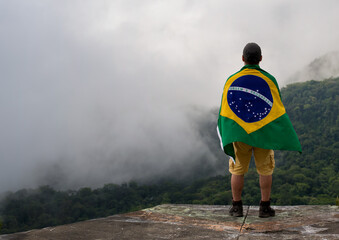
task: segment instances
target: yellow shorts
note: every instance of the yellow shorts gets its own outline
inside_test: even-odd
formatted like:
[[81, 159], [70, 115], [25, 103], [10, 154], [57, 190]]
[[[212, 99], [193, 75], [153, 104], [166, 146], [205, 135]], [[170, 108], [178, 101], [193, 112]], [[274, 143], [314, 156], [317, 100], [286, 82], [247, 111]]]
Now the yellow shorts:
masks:
[[240, 142], [234, 142], [233, 144], [235, 152], [236, 161], [235, 165], [231, 158], [229, 161], [229, 173], [236, 175], [244, 175], [248, 170], [252, 154], [253, 150], [257, 170], [258, 174], [266, 176], [267, 175], [272, 175], [275, 165], [274, 154], [273, 150], [264, 149], [250, 146], [250, 145]]

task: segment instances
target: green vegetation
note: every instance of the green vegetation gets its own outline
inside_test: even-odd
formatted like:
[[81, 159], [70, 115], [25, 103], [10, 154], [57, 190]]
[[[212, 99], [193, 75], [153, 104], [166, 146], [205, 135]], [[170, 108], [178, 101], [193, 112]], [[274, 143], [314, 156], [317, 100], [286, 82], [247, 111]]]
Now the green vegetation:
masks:
[[[140, 185], [135, 182], [120, 185], [108, 184], [99, 189], [83, 188], [76, 191], [57, 191], [47, 185], [34, 190], [23, 189], [14, 193], [9, 193], [2, 200], [0, 206], [0, 234], [8, 233], [43, 227], [63, 224], [137, 210], [165, 203], [177, 203], [226, 205], [230, 203], [232, 198], [230, 183], [230, 174], [202, 179], [189, 183], [185, 183], [172, 180], [163, 181], [153, 185]], [[286, 109], [297, 132], [303, 147], [303, 154], [292, 152], [276, 151], [276, 168], [273, 177], [272, 200], [273, 204], [280, 205], [325, 204], [338, 205], [339, 185], [339, 162], [337, 157], [339, 153], [339, 112], [339, 78], [319, 82], [313, 81], [289, 85], [281, 91]], [[253, 164], [245, 178], [245, 185], [243, 195], [244, 204], [258, 205], [260, 198], [260, 192], [257, 174]], [[206, 132], [205, 136], [214, 136], [216, 119], [214, 124], [201, 124], [200, 132]], [[217, 149], [218, 141], [208, 141], [212, 149]]]
[[274, 175], [274, 192], [271, 198], [275, 199], [277, 204], [335, 204], [334, 201], [339, 192], [339, 160], [338, 162], [339, 151], [339, 78], [322, 81], [311, 81], [304, 83], [300, 83], [289, 85], [282, 90], [282, 95], [284, 104], [301, 142], [303, 150], [302, 154], [291, 152], [279, 152], [277, 160], [277, 168]]

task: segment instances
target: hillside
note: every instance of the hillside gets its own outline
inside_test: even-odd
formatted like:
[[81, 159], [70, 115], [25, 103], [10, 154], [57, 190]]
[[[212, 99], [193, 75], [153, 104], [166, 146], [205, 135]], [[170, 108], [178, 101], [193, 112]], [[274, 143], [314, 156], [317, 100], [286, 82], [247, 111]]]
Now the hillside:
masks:
[[[97, 189], [83, 188], [76, 191], [57, 191], [48, 186], [44, 186], [34, 190], [23, 189], [14, 193], [10, 193], [1, 201], [0, 213], [1, 217], [0, 221], [1, 233], [7, 233], [68, 223], [142, 209], [165, 203], [226, 205], [231, 202], [230, 176], [226, 171], [226, 175], [207, 178], [202, 174], [201, 179], [193, 182], [185, 182], [177, 181], [173, 178], [149, 185], [140, 185], [135, 182], [120, 185], [109, 184]], [[302, 143], [303, 153], [276, 151], [276, 169], [273, 177], [272, 202], [276, 205], [290, 205], [327, 204], [334, 205], [339, 194], [339, 163], [338, 158], [339, 150], [339, 78], [291, 84], [281, 90], [283, 100], [288, 114]], [[226, 164], [226, 157], [221, 152], [215, 128], [218, 110], [214, 109], [206, 113], [206, 117], [198, 120], [195, 126], [199, 131], [201, 136], [218, 159]], [[246, 176], [243, 200], [247, 205], [258, 205], [260, 198], [257, 173], [252, 166]], [[202, 165], [201, 170], [206, 166]]]
[[339, 51], [334, 51], [328, 53], [313, 60], [312, 62], [307, 65], [302, 69], [294, 74], [288, 79], [288, 83], [303, 82], [310, 80], [316, 80], [318, 81], [330, 78], [334, 78], [339, 76]]
[[[277, 164], [278, 168], [274, 177], [274, 193], [273, 197], [277, 199], [277, 203], [284, 204], [328, 204], [328, 199], [333, 199], [339, 195], [339, 160], [338, 162], [339, 151], [339, 78], [320, 81], [311, 81], [303, 83], [298, 83], [289, 85], [281, 91], [286, 110], [289, 115], [299, 137], [303, 149], [303, 153], [299, 154], [291, 152], [281, 152], [277, 160]], [[279, 198], [283, 193], [285, 198]], [[286, 195], [288, 200], [281, 200], [286, 198]]]

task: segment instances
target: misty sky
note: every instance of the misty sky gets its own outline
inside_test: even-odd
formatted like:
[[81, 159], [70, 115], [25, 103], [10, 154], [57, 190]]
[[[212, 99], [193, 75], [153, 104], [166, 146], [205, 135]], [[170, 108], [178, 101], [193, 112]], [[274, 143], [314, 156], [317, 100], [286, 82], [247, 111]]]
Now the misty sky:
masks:
[[172, 167], [189, 166], [195, 158], [203, 157], [216, 161], [191, 124], [192, 116], [199, 116], [194, 109], [207, 109], [219, 106], [223, 86], [227, 76], [242, 68], [241, 53], [246, 42], [257, 42], [262, 48], [263, 55], [262, 68], [274, 75], [281, 87], [290, 76], [316, 58], [329, 52], [339, 50], [338, 11], [339, 1], [323, 1], [261, 0], [257, 1], [195, 0], [53, 0], [0, 0], [0, 108], [1, 112], [0, 129], [0, 191], [50, 184], [62, 188], [89, 186], [99, 186], [105, 183], [127, 181], [133, 178], [143, 178], [168, 172]]

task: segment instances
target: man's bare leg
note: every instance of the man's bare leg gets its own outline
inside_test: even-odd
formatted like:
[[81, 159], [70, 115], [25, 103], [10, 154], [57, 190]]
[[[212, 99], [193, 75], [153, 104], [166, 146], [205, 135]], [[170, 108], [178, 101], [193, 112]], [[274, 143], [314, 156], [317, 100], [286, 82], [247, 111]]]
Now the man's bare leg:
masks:
[[244, 175], [236, 175], [232, 174], [231, 180], [231, 184], [232, 192], [233, 201], [240, 201], [241, 199], [242, 192], [244, 184]]
[[232, 206], [229, 211], [230, 215], [236, 217], [242, 217], [243, 215], [243, 207], [241, 199], [242, 190], [244, 185], [244, 175], [233, 175], [233, 173], [231, 178], [232, 196], [233, 198], [232, 202]]
[[270, 201], [271, 188], [272, 184], [272, 175], [266, 175], [268, 176], [260, 175], [259, 182], [260, 182], [261, 196], [261, 201]]
[[259, 217], [264, 218], [271, 217], [275, 216], [275, 210], [270, 207], [270, 198], [272, 182], [272, 175], [265, 176], [261, 175], [260, 174], [259, 183], [260, 181], [261, 194], [261, 198], [259, 212]]

